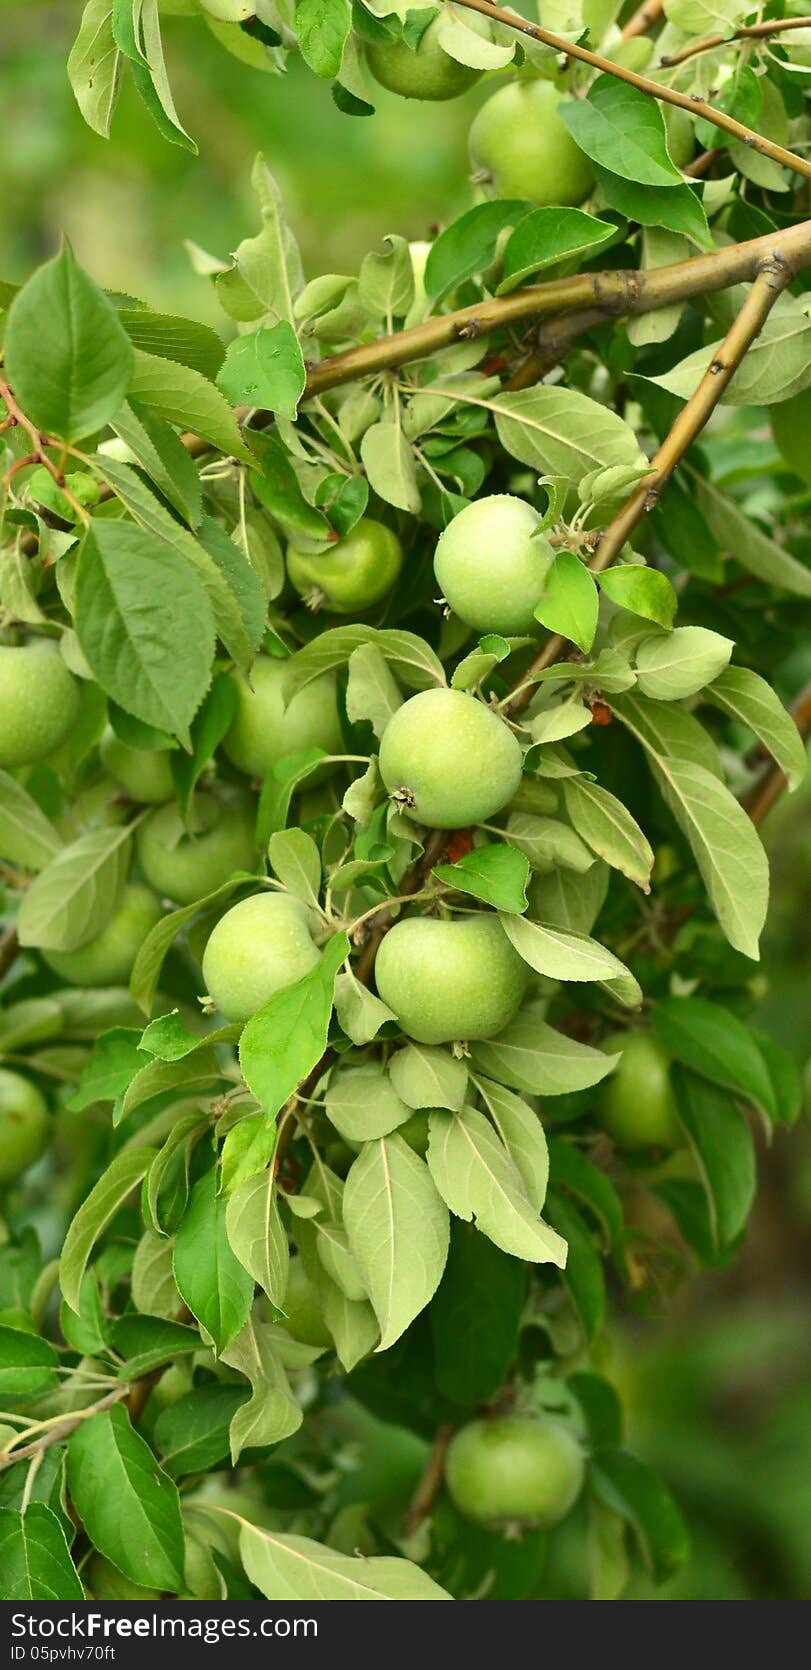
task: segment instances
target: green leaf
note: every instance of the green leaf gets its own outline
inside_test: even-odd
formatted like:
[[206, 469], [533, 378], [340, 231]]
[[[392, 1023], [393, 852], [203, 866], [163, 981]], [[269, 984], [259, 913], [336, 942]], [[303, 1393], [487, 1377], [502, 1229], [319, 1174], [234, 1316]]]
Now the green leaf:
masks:
[[415, 634], [397, 629], [381, 629], [359, 624], [328, 629], [291, 657], [286, 667], [283, 691], [285, 703], [289, 703], [297, 692], [323, 673], [345, 665], [358, 647], [364, 644], [376, 645], [401, 682], [414, 689], [420, 690], [446, 684], [444, 670], [435, 653], [426, 642]]
[[287, 1237], [280, 1216], [274, 1177], [271, 1170], [263, 1170], [241, 1182], [229, 1195], [226, 1210], [226, 1230], [232, 1250], [277, 1309], [283, 1309], [289, 1266], [289, 1251]]
[[[236, 1464], [244, 1447], [263, 1447], [281, 1442], [298, 1430], [302, 1423], [302, 1413], [289, 1384], [281, 1351], [285, 1338], [279, 1329], [256, 1322], [251, 1316], [240, 1333], [223, 1353], [223, 1361], [247, 1377], [252, 1387], [252, 1397], [238, 1409], [232, 1419], [229, 1433], [232, 1465]], [[298, 1360], [306, 1365], [318, 1355], [317, 1350], [297, 1345]]]
[[770, 1073], [750, 1028], [730, 1010], [701, 998], [666, 996], [654, 1004], [651, 1013], [653, 1028], [656, 1036], [672, 1058], [711, 1083], [733, 1091], [766, 1114], [772, 1120], [777, 1117], [777, 1106]]
[[325, 1109], [331, 1123], [345, 1140], [351, 1143], [369, 1142], [389, 1134], [408, 1119], [410, 1108], [397, 1092], [390, 1076], [378, 1063], [370, 1061], [356, 1067], [340, 1068], [332, 1074], [325, 1098]]
[[596, 250], [607, 241], [616, 237], [616, 226], [575, 208], [545, 206], [533, 210], [524, 216], [510, 236], [503, 251], [501, 280], [495, 293], [502, 294], [510, 291], [536, 273], [553, 264]]
[[320, 77], [331, 79], [338, 75], [351, 25], [352, 13], [350, 0], [302, 0], [296, 9], [295, 24], [302, 56], [310, 68]]
[[4, 1507], [0, 1508], [0, 1567], [2, 1571], [0, 1594], [5, 1601], [37, 1600], [48, 1601], [84, 1600], [84, 1590], [72, 1560], [60, 1519], [42, 1502], [32, 1501], [23, 1513]]
[[244, 240], [236, 249], [233, 267], [220, 274], [216, 282], [217, 294], [226, 311], [239, 321], [250, 322], [269, 314], [271, 319], [285, 319], [293, 323], [295, 299], [304, 286], [301, 259], [295, 239], [285, 220], [279, 188], [260, 153], [252, 170], [252, 184], [260, 203], [263, 228], [256, 237]]
[[226, 1198], [216, 1194], [216, 1174], [212, 1171], [199, 1179], [192, 1191], [188, 1207], [175, 1237], [173, 1267], [178, 1290], [192, 1314], [211, 1337], [219, 1355], [244, 1326], [253, 1303], [254, 1279], [232, 1250], [226, 1228]]
[[554, 868], [570, 869], [580, 874], [586, 873], [594, 863], [593, 854], [574, 830], [560, 820], [522, 812], [510, 813], [505, 832], [507, 841], [525, 855], [533, 869], [545, 874]]
[[326, 946], [319, 962], [310, 973], [294, 985], [277, 991], [248, 1023], [243, 1032], [240, 1045], [240, 1064], [248, 1087], [269, 1115], [274, 1115], [316, 1064], [324, 1051], [332, 1008], [335, 978], [339, 968], [350, 952], [348, 936], [343, 931], [335, 934]]
[[546, 1215], [567, 1246], [568, 1254], [563, 1274], [563, 1281], [584, 1328], [587, 1339], [592, 1340], [602, 1327], [605, 1315], [606, 1293], [602, 1261], [594, 1243], [594, 1237], [579, 1211], [571, 1201], [550, 1190], [545, 1207]]
[[140, 409], [124, 401], [111, 424], [116, 434], [125, 442], [155, 485], [174, 508], [193, 529], [198, 525], [202, 515], [202, 492], [198, 471], [192, 458], [173, 429], [148, 408]]
[[125, 710], [144, 722], [165, 729], [188, 745], [190, 724], [209, 686], [215, 639], [214, 621], [205, 588], [194, 568], [175, 548], [128, 522], [96, 519], [81, 551], [76, 578], [76, 630], [83, 653], [103, 689]]
[[20, 1399], [27, 1399], [54, 1390], [57, 1385], [56, 1371], [58, 1358], [55, 1348], [47, 1341], [28, 1331], [0, 1324], [0, 1398], [9, 1400], [12, 1405]]
[[402, 694], [385, 658], [379, 648], [372, 642], [357, 647], [349, 657], [346, 702], [347, 715], [351, 723], [366, 719], [370, 722], [376, 736], [381, 737], [390, 719], [402, 703]]
[[194, 790], [203, 772], [230, 728], [236, 714], [237, 698], [234, 682], [226, 673], [218, 673], [215, 677], [191, 725], [191, 754], [174, 748], [170, 756], [170, 768], [181, 817], [187, 821]]
[[433, 872], [437, 879], [459, 891], [476, 897], [504, 912], [521, 913], [527, 908], [526, 889], [530, 867], [527, 858], [513, 847], [492, 844], [475, 848], [452, 864], [436, 865]]
[[527, 1194], [521, 1174], [484, 1115], [468, 1107], [459, 1114], [431, 1111], [428, 1166], [439, 1192], [454, 1215], [470, 1222], [475, 1216], [476, 1226], [507, 1254], [536, 1263], [552, 1262], [562, 1269], [566, 1262], [566, 1243], [539, 1217]]
[[360, 446], [361, 458], [372, 489], [388, 504], [417, 515], [421, 507], [420, 493], [417, 484], [413, 450], [398, 422], [387, 418], [365, 430]]
[[502, 446], [516, 459], [546, 475], [557, 476], [576, 484], [589, 472], [599, 467], [646, 465], [633, 431], [616, 413], [577, 390], [568, 387], [543, 385], [527, 389], [499, 394], [492, 401], [497, 433]]
[[219, 334], [210, 326], [179, 316], [157, 313], [146, 307], [140, 306], [136, 308], [122, 308], [117, 316], [135, 348], [146, 354], [173, 361], [200, 373], [203, 378], [213, 383], [224, 358], [225, 347]]
[[371, 313], [381, 315], [385, 319], [406, 315], [414, 300], [414, 274], [411, 253], [407, 240], [396, 235], [388, 235], [384, 241], [388, 246], [384, 252], [372, 251], [362, 261], [359, 276], [359, 299]]
[[642, 186], [603, 167], [598, 167], [597, 175], [606, 206], [631, 220], [647, 227], [663, 228], [675, 234], [686, 237], [704, 249], [713, 249], [714, 244], [702, 203], [695, 190], [685, 182], [670, 187]]
[[[764, 324], [761, 331], [722, 396], [723, 403], [730, 405], [768, 405], [780, 402], [788, 392], [799, 393], [811, 382], [811, 320], [798, 300], [785, 296]], [[670, 370], [649, 380], [681, 399], [687, 399], [722, 348], [720, 339], [693, 352]]]
[[130, 1314], [117, 1319], [112, 1328], [111, 1342], [115, 1350], [125, 1360], [118, 1377], [127, 1380], [137, 1378], [170, 1361], [176, 1357], [200, 1351], [200, 1338], [198, 1330], [157, 1316], [143, 1316]]
[[734, 1242], [744, 1228], [756, 1190], [756, 1165], [752, 1134], [746, 1118], [732, 1094], [708, 1083], [683, 1067], [674, 1069], [673, 1082], [679, 1119], [686, 1130], [707, 1192], [711, 1225], [716, 1246], [724, 1247]]
[[381, 1331], [379, 1352], [389, 1348], [428, 1304], [439, 1284], [447, 1257], [449, 1230], [447, 1209], [425, 1164], [396, 1133], [365, 1143], [347, 1176], [344, 1194], [344, 1219], [351, 1249], [361, 1270]]
[[757, 524], [744, 514], [735, 502], [687, 466], [696, 507], [717, 541], [722, 554], [766, 584], [805, 598], [811, 597], [811, 570], [763, 532]]
[[262, 474], [253, 471], [250, 478], [253, 490], [259, 500], [286, 529], [310, 539], [321, 541], [329, 539], [330, 526], [325, 517], [308, 503], [302, 493], [288, 456], [281, 444], [273, 435], [261, 434], [254, 444], [262, 464]]
[[683, 1565], [689, 1554], [688, 1532], [678, 1508], [661, 1480], [643, 1463], [626, 1451], [616, 1448], [600, 1449], [589, 1463], [589, 1482], [599, 1501], [612, 1512], [619, 1515], [633, 1527], [648, 1569], [657, 1582], [663, 1581]]
[[94, 131], [107, 139], [120, 87], [121, 57], [113, 35], [111, 0], [88, 0], [83, 12], [80, 27], [67, 61], [68, 78], [83, 118]]
[[621, 1258], [624, 1240], [624, 1222], [622, 1204], [614, 1186], [608, 1177], [587, 1159], [576, 1143], [553, 1137], [549, 1145], [549, 1159], [552, 1185], [558, 1194], [564, 1189], [596, 1216], [606, 1243], [616, 1258]]
[[39, 268], [11, 303], [5, 330], [5, 372], [13, 386], [16, 399], [28, 417], [41, 431], [73, 444], [110, 421], [124, 398], [132, 371], [133, 351], [111, 302], [78, 265], [67, 242], [57, 257]]
[[670, 630], [677, 608], [677, 597], [668, 578], [658, 570], [643, 566], [625, 565], [611, 567], [597, 577], [600, 589], [619, 607]]
[[768, 683], [750, 668], [729, 666], [703, 690], [704, 699], [738, 722], [752, 730], [787, 777], [789, 790], [795, 789], [804, 777], [807, 765], [806, 745], [794, 721]]
[[633, 87], [607, 74], [601, 74], [593, 83], [586, 98], [566, 101], [559, 107], [560, 115], [579, 146], [592, 160], [624, 178], [649, 186], [670, 188], [683, 184], [682, 176], [668, 156], [664, 118], [657, 102]]
[[257, 843], [260, 848], [267, 846], [273, 834], [285, 829], [292, 797], [297, 786], [311, 775], [321, 761], [327, 757], [324, 749], [313, 747], [291, 753], [275, 763], [271, 772], [266, 776], [260, 796], [257, 815]]
[[592, 575], [575, 553], [563, 549], [555, 558], [547, 573], [544, 593], [534, 612], [535, 618], [548, 629], [574, 642], [585, 654], [590, 650], [596, 633], [599, 605], [599, 595]]
[[138, 1030], [124, 1027], [114, 1027], [96, 1039], [89, 1058], [83, 1067], [77, 1088], [66, 1103], [69, 1111], [78, 1112], [98, 1101], [114, 1101], [127, 1087], [147, 1058], [139, 1046], [140, 1038]]
[[62, 1293], [69, 1307], [78, 1312], [80, 1308], [82, 1279], [93, 1247], [132, 1192], [142, 1181], [158, 1151], [146, 1145], [124, 1149], [115, 1157], [83, 1202], [68, 1228], [60, 1258], [59, 1277]]
[[517, 1349], [519, 1327], [526, 1299], [527, 1275], [520, 1261], [501, 1252], [486, 1236], [456, 1220], [452, 1226], [446, 1270], [429, 1311], [437, 1390], [452, 1402], [475, 1409], [503, 1385]]
[[230, 406], [215, 385], [197, 370], [173, 360], [136, 349], [131, 377], [125, 392], [129, 400], [154, 409], [167, 421], [202, 437], [226, 455], [235, 457], [248, 464], [255, 464], [254, 456], [243, 439]]
[[631, 814], [616, 797], [599, 785], [583, 777], [567, 779], [562, 786], [566, 810], [576, 831], [594, 852], [612, 867], [618, 869], [647, 893], [654, 860], [653, 849]]
[[20, 943], [44, 949], [69, 950], [86, 943], [100, 933], [117, 906], [129, 867], [130, 855], [130, 829], [126, 826], [114, 825], [88, 831], [58, 853], [32, 882], [23, 899], [17, 918], [17, 931]]
[[632, 717], [638, 739], [643, 747], [653, 755], [685, 761], [700, 766], [716, 778], [722, 779], [722, 767], [717, 747], [708, 733], [692, 714], [678, 706], [643, 699], [634, 694], [613, 702], [614, 712], [621, 718], [627, 713]]
[[251, 1583], [268, 1599], [289, 1601], [350, 1600], [444, 1600], [452, 1598], [418, 1567], [407, 1560], [386, 1556], [347, 1556], [307, 1538], [257, 1528], [242, 1520], [240, 1534], [240, 1554]]
[[154, 1438], [164, 1468], [172, 1477], [180, 1478], [197, 1473], [205, 1473], [223, 1463], [229, 1457], [229, 1428], [234, 1416], [248, 1398], [247, 1388], [238, 1385], [208, 1384], [197, 1387], [171, 1405], [162, 1409], [155, 1423]]
[[61, 836], [25, 788], [5, 771], [0, 771], [0, 856], [31, 871], [41, 870], [57, 855], [63, 844]]
[[549, 1171], [549, 1157], [545, 1133], [538, 1114], [521, 1098], [504, 1086], [487, 1079], [475, 1079], [476, 1086], [501, 1140], [522, 1178], [528, 1198], [538, 1212], [542, 1211], [545, 1201]]
[[463, 214], [435, 239], [428, 254], [424, 278], [426, 294], [434, 304], [466, 280], [484, 271], [493, 261], [500, 236], [506, 226], [517, 225], [526, 214], [529, 204], [519, 200], [498, 200], [477, 205]]
[[468, 1086], [468, 1070], [464, 1061], [453, 1056], [450, 1050], [411, 1042], [391, 1056], [388, 1066], [390, 1077], [397, 1093], [409, 1108], [440, 1107], [456, 1111], [463, 1107]]
[[498, 1082], [532, 1094], [559, 1095], [586, 1088], [598, 1083], [612, 1070], [619, 1058], [582, 1044], [552, 1029], [532, 1007], [527, 1007], [495, 1039], [471, 1044], [470, 1049], [474, 1066]]
[[535, 972], [558, 981], [604, 981], [628, 976], [629, 971], [610, 951], [588, 936], [571, 934], [522, 917], [506, 915], [499, 916], [505, 933], [523, 959]]
[[130, 979], [130, 990], [133, 998], [146, 1015], [150, 1014], [163, 962], [175, 938], [196, 915], [211, 906], [226, 900], [242, 880], [254, 879], [238, 875], [191, 905], [182, 907], [164, 916], [147, 935], [137, 954]]
[[347, 969], [336, 977], [334, 1002], [339, 1025], [354, 1044], [360, 1046], [371, 1041], [386, 1022], [396, 1020], [394, 1013], [364, 986], [360, 984], [351, 970]]
[[642, 695], [661, 701], [675, 701], [695, 694], [717, 677], [727, 665], [734, 646], [732, 640], [705, 628], [690, 626], [677, 628], [666, 635], [643, 639], [637, 650], [638, 687]]
[[276, 832], [269, 838], [268, 849], [271, 867], [286, 891], [318, 911], [321, 879], [321, 857], [315, 841], [303, 829], [296, 828]]
[[177, 113], [167, 76], [162, 46], [158, 0], [139, 0], [139, 29], [144, 55], [130, 61], [130, 69], [139, 93], [163, 137], [173, 143], [196, 154], [198, 148], [183, 128]]
[[[227, 349], [225, 361], [218, 374], [218, 385], [232, 404], [243, 404], [276, 412], [294, 420], [306, 383], [306, 372], [298, 340], [291, 324], [285, 319], [270, 327], [260, 327], [251, 333], [235, 338]], [[316, 0], [321, 5], [326, 0]]]
[[733, 947], [757, 961], [759, 954], [758, 939], [766, 916], [769, 886], [767, 858], [756, 831], [743, 809], [723, 783], [695, 762], [659, 751], [639, 722], [636, 714], [645, 712], [644, 698], [625, 696], [615, 708], [619, 718], [646, 748], [654, 777], [666, 803], [687, 840], [721, 926]]
[[177, 1488], [159, 1466], [153, 1452], [131, 1425], [123, 1407], [119, 1404], [80, 1423], [68, 1441], [68, 1481], [70, 1494], [89, 1538], [97, 1549], [134, 1582], [176, 1592], [183, 1588], [184, 1539]]

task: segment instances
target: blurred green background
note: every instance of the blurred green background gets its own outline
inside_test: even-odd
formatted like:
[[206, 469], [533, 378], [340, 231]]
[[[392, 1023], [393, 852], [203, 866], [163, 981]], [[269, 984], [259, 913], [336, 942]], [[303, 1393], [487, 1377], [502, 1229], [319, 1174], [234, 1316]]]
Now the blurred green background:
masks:
[[[109, 144], [85, 128], [66, 82], [65, 61], [80, 12], [79, 1], [0, 0], [0, 95], [5, 139], [0, 147], [0, 276], [18, 281], [53, 250], [63, 229], [99, 283], [134, 294], [154, 306], [222, 323], [211, 288], [191, 270], [184, 238], [224, 258], [257, 221], [248, 176], [260, 148], [281, 186], [309, 278], [323, 271], [355, 271], [364, 252], [391, 230], [418, 239], [470, 203], [465, 135], [482, 89], [446, 106], [408, 106], [382, 92], [374, 117], [354, 120], [338, 112], [328, 88], [293, 59], [286, 76], [262, 75], [225, 54], [199, 18], [169, 18], [166, 25], [167, 56], [178, 108], [200, 145], [198, 158], [161, 141], [131, 86], [125, 88]], [[744, 1248], [734, 1268], [664, 1292], [655, 1312], [627, 1321], [608, 1343], [606, 1365], [628, 1402], [635, 1444], [662, 1470], [687, 1510], [695, 1548], [689, 1568], [661, 1591], [634, 1579], [634, 1598], [808, 1599], [811, 1589], [811, 1144], [808, 1123], [761, 1154], [761, 1193]], [[774, 869], [774, 904], [763, 956], [761, 1021], [805, 1063], [811, 1050], [811, 983], [808, 978], [808, 924], [811, 919], [811, 789], [782, 805], [765, 831]], [[550, 1584], [555, 1596], [582, 1595], [585, 1577], [574, 1552]]]

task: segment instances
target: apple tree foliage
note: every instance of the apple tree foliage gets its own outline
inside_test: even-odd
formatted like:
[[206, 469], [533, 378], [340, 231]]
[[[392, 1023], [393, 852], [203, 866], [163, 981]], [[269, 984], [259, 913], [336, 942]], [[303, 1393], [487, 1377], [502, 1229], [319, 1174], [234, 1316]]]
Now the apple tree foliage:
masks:
[[[473, 191], [469, 208], [425, 247], [410, 245], [395, 226], [352, 274], [305, 274], [268, 157], [255, 162], [256, 221], [234, 254], [194, 254], [222, 309], [222, 331], [154, 311], [84, 271], [67, 244], [21, 285], [0, 285], [2, 1009], [0, 1013], [0, 1555], [8, 1599], [153, 1594], [207, 1598], [553, 1598], [556, 1538], [585, 1549], [593, 1598], [618, 1596], [636, 1557], [661, 1581], [685, 1558], [688, 1535], [666, 1487], [625, 1444], [610, 1347], [616, 1317], [650, 1314], [675, 1282], [734, 1259], [756, 1191], [756, 1148], [799, 1112], [792, 1061], [751, 1023], [769, 878], [756, 823], [779, 773], [794, 787], [804, 771], [804, 742], [787, 710], [807, 670], [811, 230], [802, 228], [811, 38], [779, 0], [758, 33], [747, 0], [669, 0], [647, 33], [626, 33], [613, 0], [556, 0], [542, 9], [556, 46], [460, 6], [396, 11], [362, 0], [217, 0], [190, 23], [272, 78], [298, 50], [349, 118], [373, 116], [381, 48], [417, 56], [428, 27], [451, 62], [509, 85], [551, 88], [592, 183], [578, 205]], [[563, 1526], [480, 1524], [441, 1484], [449, 1436], [495, 1413], [563, 1428], [584, 1461], [582, 1489]], [[166, 140], [193, 146], [171, 95], [157, 0], [88, 0], [68, 66], [78, 103], [93, 128], [109, 133], [122, 75], [131, 75]], [[441, 600], [432, 562], [439, 535], [475, 501], [494, 500], [470, 546], [483, 622], [506, 540], [503, 495], [522, 502], [544, 564], [526, 631], [514, 636], [471, 626]], [[418, 744], [388, 741], [387, 727], [430, 692]], [[737, 324], [758, 271], [775, 281], [743, 343]], [[202, 968], [211, 934], [249, 900], [205, 964], [226, 995], [215, 1013]], [[674, 107], [668, 89], [720, 111], [736, 131]], [[487, 1006], [502, 979], [499, 1031]]]

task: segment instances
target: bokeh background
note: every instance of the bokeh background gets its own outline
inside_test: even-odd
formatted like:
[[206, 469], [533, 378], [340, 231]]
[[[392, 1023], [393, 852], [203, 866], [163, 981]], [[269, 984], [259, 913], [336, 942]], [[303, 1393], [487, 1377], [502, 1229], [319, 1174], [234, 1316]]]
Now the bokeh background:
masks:
[[[222, 324], [210, 284], [192, 271], [185, 239], [223, 259], [256, 224], [248, 177], [253, 157], [261, 149], [281, 186], [309, 278], [326, 271], [355, 272], [362, 255], [390, 232], [422, 238], [471, 202], [465, 134], [483, 89], [445, 106], [408, 106], [382, 92], [375, 116], [355, 120], [339, 113], [328, 89], [293, 59], [285, 76], [266, 76], [229, 58], [197, 18], [166, 19], [167, 59], [179, 110], [200, 145], [198, 158], [161, 141], [132, 87], [125, 88], [109, 144], [84, 127], [67, 82], [64, 65], [80, 12], [79, 0], [0, 0], [0, 278], [19, 281], [68, 234], [80, 261], [108, 288], [129, 292], [155, 307]], [[761, 1194], [735, 1268], [711, 1273], [672, 1290], [665, 1272], [659, 1297], [639, 1316], [624, 1317], [606, 1342], [606, 1367], [628, 1403], [634, 1445], [660, 1467], [688, 1513], [695, 1547], [687, 1570], [660, 1591], [635, 1582], [633, 1598], [808, 1599], [811, 1582], [811, 1127], [805, 1122], [761, 1154]], [[757, 983], [761, 1023], [791, 1049], [802, 1069], [811, 1053], [811, 789], [782, 804], [764, 831], [773, 863], [774, 903]], [[551, 1594], [582, 1596], [584, 1578], [574, 1547], [560, 1570], [549, 1574]]]

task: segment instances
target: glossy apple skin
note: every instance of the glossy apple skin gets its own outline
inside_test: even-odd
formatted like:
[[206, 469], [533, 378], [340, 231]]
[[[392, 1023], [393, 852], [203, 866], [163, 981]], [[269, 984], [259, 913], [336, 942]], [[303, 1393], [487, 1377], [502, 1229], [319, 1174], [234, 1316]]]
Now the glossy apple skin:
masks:
[[47, 950], [43, 952], [44, 959], [59, 977], [70, 984], [94, 988], [102, 988], [127, 984], [138, 952], [146, 936], [161, 918], [162, 912], [159, 900], [151, 889], [134, 881], [124, 887], [119, 904], [99, 935], [84, 945], [67, 951]]
[[394, 924], [382, 941], [376, 957], [375, 976], [379, 997], [393, 1010], [406, 1036], [427, 1044], [493, 1038], [514, 1018], [526, 990], [528, 971], [494, 915], [481, 914], [450, 920], [422, 917], [406, 918]]
[[436, 547], [434, 566], [437, 582], [449, 606], [460, 619], [480, 633], [495, 633], [507, 636], [522, 635], [538, 630], [533, 612], [542, 595], [548, 569], [555, 555], [551, 546], [538, 531], [542, 520], [532, 506], [513, 495], [497, 494], [474, 501], [457, 514], [443, 532]]
[[670, 1059], [658, 1041], [648, 1032], [635, 1030], [615, 1033], [602, 1040], [601, 1047], [609, 1053], [621, 1052], [620, 1064], [600, 1088], [598, 1115], [600, 1124], [620, 1147], [631, 1149], [658, 1147], [674, 1149], [684, 1144], [684, 1134], [678, 1120], [676, 1103], [669, 1075]]
[[[415, 49], [411, 49], [404, 40], [393, 43], [366, 43], [366, 55], [370, 70], [379, 84], [402, 97], [426, 101], [443, 101], [457, 97], [480, 80], [483, 71], [461, 64], [445, 52], [437, 38], [441, 19], [437, 17], [428, 26]], [[468, 10], [464, 15], [465, 25], [486, 39], [492, 37], [488, 20], [482, 15]]]
[[64, 740], [78, 717], [80, 702], [78, 685], [53, 642], [45, 639], [35, 639], [21, 646], [0, 646], [0, 768], [11, 769], [36, 763], [48, 757]]
[[475, 1523], [495, 1527], [513, 1524], [540, 1527], [556, 1525], [569, 1511], [581, 1491], [584, 1475], [584, 1458], [577, 1441], [563, 1425], [549, 1418], [507, 1417], [475, 1421], [462, 1428], [451, 1441], [446, 1458], [446, 1481], [451, 1498], [460, 1513]]
[[497, 90], [478, 112], [470, 129], [470, 154], [474, 170], [487, 176], [484, 188], [488, 196], [525, 200], [537, 206], [577, 206], [589, 195], [595, 182], [591, 163], [572, 138], [557, 110], [565, 101], [559, 91], [549, 80], [513, 81]]
[[0, 1185], [12, 1182], [39, 1159], [45, 1148], [51, 1128], [51, 1121], [45, 1101], [37, 1087], [21, 1075], [8, 1069], [0, 1068]]
[[436, 688], [415, 694], [394, 713], [385, 730], [380, 746], [379, 765], [385, 786], [391, 795], [402, 799], [403, 807], [415, 821], [432, 828], [466, 828], [485, 821], [499, 811], [515, 794], [521, 778], [522, 756], [516, 737], [492, 709], [462, 691]]
[[225, 883], [235, 873], [241, 871], [253, 872], [256, 866], [255, 805], [249, 794], [222, 786], [216, 793], [200, 792], [195, 796], [192, 814], [196, 833], [191, 835], [186, 832], [176, 806], [171, 804], [157, 808], [147, 816], [138, 829], [136, 839], [139, 864], [148, 883], [162, 897], [166, 897], [181, 905], [194, 903]]
[[320, 676], [298, 691], [285, 708], [282, 687], [286, 662], [261, 655], [251, 668], [251, 684], [240, 674], [232, 675], [237, 694], [237, 713], [223, 745], [226, 755], [239, 770], [252, 777], [264, 777], [284, 755], [319, 746], [328, 753], [344, 753], [344, 747], [338, 712], [335, 678], [331, 673]]
[[320, 554], [310, 554], [291, 545], [288, 549], [286, 559], [288, 577], [298, 593], [319, 610], [340, 615], [358, 615], [384, 599], [401, 571], [403, 556], [400, 541], [391, 529], [370, 518], [362, 517], [345, 538]]
[[212, 931], [203, 956], [202, 970], [207, 990], [217, 1008], [229, 1021], [244, 1022], [251, 1018], [275, 992], [293, 984], [310, 972], [319, 960], [320, 954], [310, 935], [310, 913], [304, 904], [284, 894], [266, 892], [244, 899], [227, 911]]
[[107, 771], [132, 799], [142, 804], [161, 804], [173, 798], [174, 791], [169, 751], [136, 749], [124, 744], [109, 727], [102, 737], [99, 748], [101, 759]]

